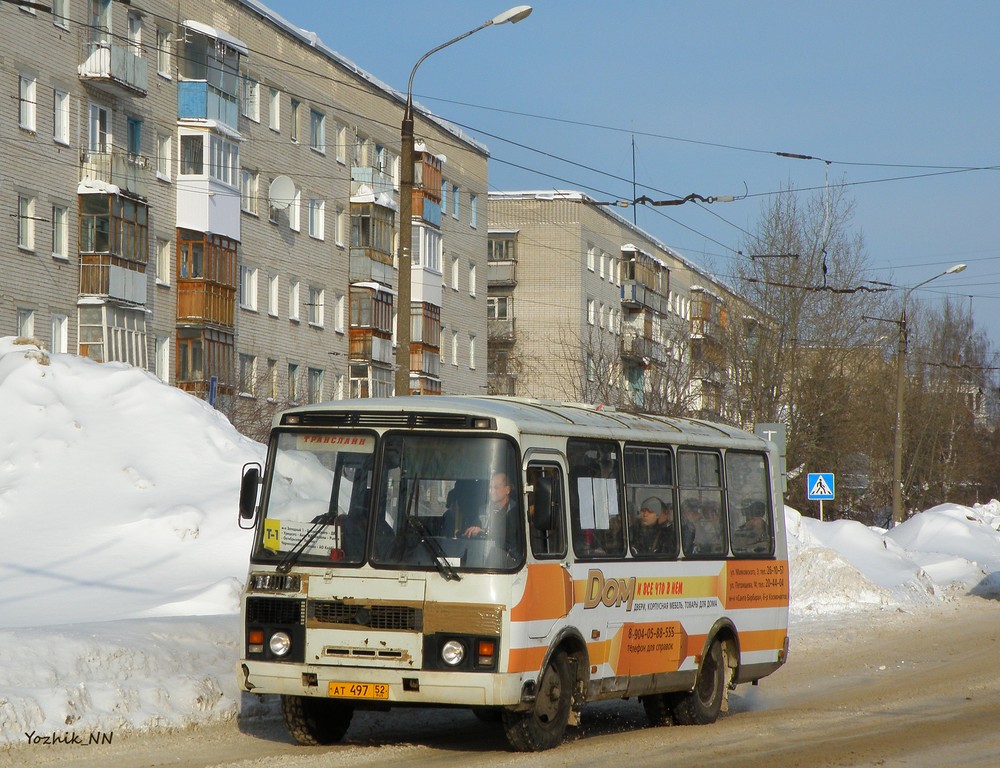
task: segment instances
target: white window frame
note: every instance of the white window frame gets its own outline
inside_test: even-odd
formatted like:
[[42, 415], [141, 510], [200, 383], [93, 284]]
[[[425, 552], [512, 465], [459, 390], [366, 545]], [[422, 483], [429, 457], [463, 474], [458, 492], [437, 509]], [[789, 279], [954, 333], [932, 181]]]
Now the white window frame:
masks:
[[308, 324], [315, 327], [323, 327], [325, 320], [325, 290], [311, 285], [309, 288], [308, 317]]
[[170, 47], [172, 39], [172, 34], [170, 30], [158, 27], [156, 31], [157, 53], [157, 74], [166, 79], [172, 79], [171, 66], [171, 52]]
[[337, 206], [336, 223], [335, 242], [338, 247], [342, 248], [346, 248], [346, 237], [348, 230], [348, 220], [346, 210], [342, 207]]
[[51, 4], [52, 8], [51, 15], [53, 24], [64, 29], [68, 29], [69, 22], [68, 13], [68, 6], [69, 0], [52, 0]]
[[336, 130], [336, 160], [342, 164], [346, 164], [348, 139], [348, 129], [346, 125], [342, 123], [337, 123]]
[[53, 140], [58, 143], [68, 146], [70, 142], [70, 98], [68, 93], [58, 89], [53, 89]]
[[470, 263], [468, 272], [469, 288], [469, 295], [474, 298], [476, 297], [477, 285], [477, 265], [474, 263]]
[[243, 97], [241, 101], [241, 114], [248, 119], [259, 124], [259, 82], [254, 78], [246, 76], [241, 78], [243, 87]]
[[318, 153], [326, 155], [326, 118], [325, 114], [314, 108], [310, 108], [310, 148]]
[[300, 281], [292, 281], [289, 286], [289, 319], [296, 322], [300, 321]]
[[345, 295], [339, 293], [335, 295], [334, 329], [336, 332], [341, 334], [345, 333], [346, 299]]
[[171, 282], [172, 271], [171, 270], [171, 262], [172, 244], [170, 240], [162, 239], [156, 239], [156, 258], [155, 281], [157, 285], [169, 286]]
[[58, 314], [53, 314], [51, 318], [51, 341], [50, 348], [53, 353], [68, 353], [68, 319], [66, 315]]
[[281, 91], [271, 87], [269, 95], [269, 129], [275, 132], [280, 132], [281, 114]]
[[470, 227], [474, 229], [477, 228], [478, 208], [478, 197], [475, 193], [470, 193]]
[[25, 193], [18, 193], [18, 225], [17, 240], [18, 248], [29, 251], [34, 251], [35, 243], [35, 196]]
[[458, 221], [460, 218], [460, 187], [457, 185], [452, 185], [452, 217]]
[[37, 81], [35, 77], [24, 74], [19, 74], [18, 119], [20, 128], [32, 132], [36, 132], [37, 122]]
[[111, 110], [104, 105], [92, 102], [89, 106], [88, 113], [88, 150], [93, 153], [100, 153], [105, 154], [110, 152], [113, 138], [112, 131], [112, 117]]
[[240, 274], [240, 307], [246, 309], [253, 311], [257, 311], [257, 284], [258, 270], [241, 264], [239, 268]]
[[35, 332], [35, 310], [26, 308], [17, 308], [17, 333], [18, 337], [34, 338]]
[[279, 290], [280, 284], [278, 275], [269, 275], [268, 292], [268, 314], [273, 317], [277, 317], [279, 310]]
[[476, 370], [476, 364], [475, 360], [476, 354], [476, 343], [477, 339], [475, 334], [469, 333], [469, 370]]
[[321, 241], [325, 240], [325, 201], [317, 198], [309, 198], [308, 225], [310, 237]]
[[301, 191], [297, 188], [294, 193], [293, 198], [289, 207], [289, 226], [292, 231], [299, 232], [301, 228], [300, 217], [301, 219]]
[[52, 257], [61, 260], [68, 260], [69, 256], [69, 209], [66, 205], [52, 204], [52, 211], [51, 219], [52, 231]]
[[156, 138], [156, 177], [162, 181], [171, 182], [172, 149], [172, 133], [157, 131]]
[[171, 336], [155, 336], [154, 345], [154, 373], [163, 383], [169, 383], [169, 377], [170, 373], [169, 368], [171, 340]]
[[255, 216], [258, 215], [259, 205], [259, 172], [244, 168], [241, 171], [240, 181], [241, 211]]

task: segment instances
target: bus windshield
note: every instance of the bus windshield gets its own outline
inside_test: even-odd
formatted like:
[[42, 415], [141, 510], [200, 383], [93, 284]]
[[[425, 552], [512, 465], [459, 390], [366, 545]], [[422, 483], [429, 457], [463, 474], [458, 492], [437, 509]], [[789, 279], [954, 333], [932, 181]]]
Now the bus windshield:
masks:
[[265, 510], [254, 559], [276, 563], [281, 571], [294, 565], [357, 566], [367, 561], [378, 567], [438, 569], [447, 579], [456, 578], [459, 569], [503, 570], [518, 567], [525, 557], [516, 447], [509, 440], [492, 436], [389, 434], [380, 439], [369, 433], [278, 433]]

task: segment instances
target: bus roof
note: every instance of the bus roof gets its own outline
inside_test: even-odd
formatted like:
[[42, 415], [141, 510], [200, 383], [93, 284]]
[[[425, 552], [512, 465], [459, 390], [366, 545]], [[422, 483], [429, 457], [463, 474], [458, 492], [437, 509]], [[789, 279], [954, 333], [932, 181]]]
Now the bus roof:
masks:
[[[727, 425], [702, 420], [623, 412], [598, 405], [500, 396], [414, 396], [399, 398], [367, 398], [327, 402], [293, 408], [275, 417], [275, 426], [281, 425], [284, 414], [357, 414], [356, 418], [343, 422], [343, 426], [411, 426], [401, 420], [383, 422], [378, 415], [398, 417], [405, 414], [445, 414], [494, 419], [498, 427], [512, 432], [567, 436], [589, 436], [619, 438], [627, 431], [630, 439], [639, 441], [702, 442], [742, 442], [757, 448], [764, 447], [765, 441], [757, 436]], [[420, 425], [430, 427], [435, 425], [431, 420]]]

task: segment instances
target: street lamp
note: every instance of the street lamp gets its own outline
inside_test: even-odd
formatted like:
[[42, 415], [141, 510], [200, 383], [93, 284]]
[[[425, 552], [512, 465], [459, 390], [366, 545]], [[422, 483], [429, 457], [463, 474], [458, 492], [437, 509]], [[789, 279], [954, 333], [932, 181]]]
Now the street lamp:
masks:
[[412, 89], [414, 77], [419, 66], [431, 55], [487, 27], [509, 22], [516, 23], [527, 17], [533, 11], [530, 5], [520, 5], [503, 12], [483, 24], [428, 51], [417, 61], [410, 73], [407, 89], [406, 104], [401, 130], [399, 229], [397, 339], [395, 382], [395, 396], [408, 395], [410, 390], [411, 289], [412, 199], [414, 180], [414, 127]]
[[894, 464], [892, 505], [894, 525], [905, 521], [903, 505], [902, 480], [902, 443], [904, 400], [905, 362], [907, 343], [906, 301], [913, 291], [943, 276], [958, 273], [966, 269], [966, 265], [960, 263], [906, 290], [903, 294], [900, 317], [898, 324], [897, 373], [896, 394], [896, 414], [894, 440]]

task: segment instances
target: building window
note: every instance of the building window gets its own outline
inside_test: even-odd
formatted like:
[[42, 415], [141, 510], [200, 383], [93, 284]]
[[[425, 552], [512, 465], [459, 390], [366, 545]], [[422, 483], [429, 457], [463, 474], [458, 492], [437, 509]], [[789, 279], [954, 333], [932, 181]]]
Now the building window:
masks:
[[181, 135], [180, 140], [180, 148], [181, 152], [180, 169], [180, 175], [204, 175], [204, 136], [200, 135]]
[[473, 370], [476, 368], [476, 336], [470, 333], [469, 340], [469, 368]]
[[459, 258], [456, 256], [452, 256], [451, 271], [452, 289], [456, 291], [459, 289]]
[[336, 160], [341, 163], [346, 163], [348, 135], [348, 129], [346, 125], [337, 123], [336, 148]]
[[69, 216], [67, 207], [59, 205], [52, 205], [52, 257], [63, 259], [68, 259], [68, 224]]
[[240, 187], [241, 197], [241, 210], [254, 215], [258, 215], [259, 173], [245, 168], [241, 170], [241, 183]]
[[492, 296], [487, 299], [487, 319], [502, 320], [509, 320], [512, 316], [511, 311], [512, 301], [512, 297], [508, 296]]
[[58, 90], [54, 90], [53, 95], [53, 138], [57, 143], [69, 145], [69, 129], [70, 105], [69, 94], [63, 91]]
[[269, 100], [269, 128], [276, 132], [280, 132], [280, 110], [281, 94], [279, 90], [271, 88]]
[[456, 185], [452, 185], [452, 215], [455, 220], [459, 219], [460, 215], [460, 188]]
[[470, 263], [469, 268], [469, 290], [470, 296], [475, 297], [477, 289], [477, 265]]
[[68, 28], [69, 19], [68, 16], [68, 6], [69, 0], [52, 0], [52, 23], [57, 26]]
[[110, 133], [110, 113], [108, 109], [98, 104], [91, 104], [89, 108], [88, 150], [92, 153], [110, 153], [111, 138]]
[[472, 228], [477, 228], [477, 219], [478, 197], [474, 194], [470, 194], [470, 224]]
[[169, 383], [169, 360], [170, 336], [156, 336], [154, 343], [154, 373], [163, 383]]
[[131, 158], [138, 158], [142, 152], [142, 121], [134, 117], [127, 117], [126, 126], [126, 148], [128, 153]]
[[336, 220], [336, 233], [335, 240], [338, 247], [346, 247], [346, 237], [348, 229], [348, 219], [346, 210], [338, 206]]
[[452, 331], [451, 346], [451, 354], [453, 367], [458, 365], [459, 351], [459, 331]]
[[239, 390], [241, 394], [256, 396], [256, 357], [249, 354], [239, 353]]
[[323, 397], [323, 378], [324, 372], [322, 369], [308, 368], [308, 401], [311, 403], [317, 403], [322, 401]]
[[309, 235], [314, 238], [319, 240], [323, 240], [325, 236], [325, 201], [314, 198], [309, 198]]
[[209, 139], [211, 162], [209, 168], [209, 172], [212, 178], [231, 186], [236, 187], [239, 183], [239, 145], [234, 142], [225, 140], [212, 134]]
[[596, 320], [596, 307], [594, 299], [587, 298], [587, 320], [590, 325], [594, 325]]
[[161, 28], [157, 28], [157, 70], [158, 74], [168, 79], [171, 79], [171, 31]]
[[156, 283], [162, 285], [169, 285], [172, 272], [170, 262], [171, 244], [169, 240], [158, 239], [156, 246]]
[[34, 310], [22, 308], [18, 308], [17, 313], [17, 333], [19, 337], [33, 338], [35, 333], [34, 322], [35, 314]]
[[289, 228], [296, 232], [300, 231], [300, 219], [301, 197], [301, 191], [296, 188], [289, 209]]
[[51, 352], [64, 353], [68, 353], [68, 319], [65, 315], [57, 314], [53, 314], [51, 322]]
[[310, 286], [309, 290], [308, 313], [308, 321], [310, 325], [322, 327], [324, 323], [324, 314], [325, 292], [323, 289], [317, 288]]
[[345, 303], [346, 299], [343, 294], [337, 294], [335, 302], [335, 307], [334, 328], [338, 333], [343, 333], [345, 329]]
[[279, 279], [277, 275], [273, 275], [269, 277], [268, 292], [268, 313], [270, 316], [277, 317], [279, 308], [278, 307], [278, 303]]
[[289, 319], [291, 320], [298, 321], [300, 317], [299, 310], [300, 282], [294, 281], [290, 284], [289, 291]]
[[596, 250], [593, 245], [588, 245], [587, 256], [587, 269], [592, 272], [595, 272]]
[[247, 77], [242, 78], [243, 88], [242, 111], [243, 116], [254, 122], [259, 122], [259, 84], [257, 80]]
[[35, 228], [34, 224], [35, 206], [35, 198], [29, 195], [18, 194], [18, 247], [29, 251], [34, 249]]
[[297, 143], [299, 140], [299, 124], [300, 102], [293, 98], [291, 101], [291, 115], [290, 119], [291, 125], [291, 141]]
[[138, 58], [142, 56], [142, 19], [137, 13], [129, 13], [127, 19], [127, 39], [130, 52]]
[[246, 309], [257, 311], [257, 269], [244, 266], [240, 266], [240, 306]]
[[267, 393], [267, 399], [271, 401], [276, 401], [278, 397], [278, 362], [274, 359], [268, 358], [266, 362], [267, 369], [266, 373]]
[[446, 213], [448, 208], [448, 198], [447, 194], [448, 190], [448, 182], [442, 178], [441, 191], [441, 209], [442, 213]]
[[300, 386], [299, 377], [299, 365], [291, 362], [288, 366], [288, 398], [291, 403], [298, 403]]
[[35, 78], [24, 75], [19, 75], [19, 100], [18, 105], [19, 124], [20, 128], [30, 131], [36, 131], [36, 82]]
[[310, 112], [310, 147], [318, 152], [325, 154], [326, 150], [325, 125], [325, 115], [313, 108]]
[[170, 181], [171, 175], [171, 160], [172, 138], [171, 134], [167, 133], [158, 132], [156, 140], [157, 153], [156, 162], [156, 174], [158, 178], [164, 181]]

